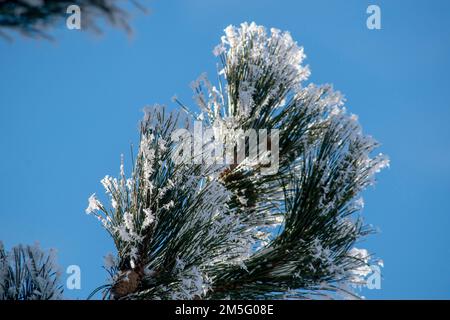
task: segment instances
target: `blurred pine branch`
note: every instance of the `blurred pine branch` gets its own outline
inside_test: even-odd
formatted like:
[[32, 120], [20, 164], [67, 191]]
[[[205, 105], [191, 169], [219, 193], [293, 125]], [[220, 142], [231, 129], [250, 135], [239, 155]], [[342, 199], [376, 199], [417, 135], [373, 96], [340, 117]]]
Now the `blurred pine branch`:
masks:
[[26, 36], [36, 38], [52, 38], [49, 28], [59, 22], [65, 21], [68, 16], [66, 12], [67, 8], [71, 5], [79, 5], [82, 15], [82, 28], [90, 29], [100, 33], [100, 28], [97, 20], [103, 19], [113, 25], [124, 29], [128, 32], [132, 32], [128, 21], [130, 17], [129, 10], [132, 6], [145, 12], [146, 10], [139, 1], [101, 0], [75, 0], [71, 1], [49, 0], [0, 0], [0, 35], [7, 39], [12, 39], [10, 30]]
[[62, 298], [63, 288], [60, 282], [60, 272], [55, 259], [55, 252], [52, 250], [48, 253], [43, 252], [37, 244], [32, 246], [28, 245], [24, 246], [20, 245], [13, 247], [8, 253], [5, 249], [2, 242], [0, 242], [0, 300], [53, 300]]

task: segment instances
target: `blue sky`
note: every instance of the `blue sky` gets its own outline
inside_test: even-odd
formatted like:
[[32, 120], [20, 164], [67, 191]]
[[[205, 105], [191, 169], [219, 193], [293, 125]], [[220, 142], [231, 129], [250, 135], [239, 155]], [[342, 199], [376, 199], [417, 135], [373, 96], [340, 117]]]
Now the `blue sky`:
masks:
[[[101, 267], [104, 255], [114, 251], [113, 243], [95, 219], [84, 214], [89, 194], [103, 192], [99, 181], [106, 174], [118, 174], [121, 153], [129, 160], [130, 143], [136, 140], [142, 107], [156, 103], [171, 105], [170, 99], [175, 93], [184, 101], [192, 101], [189, 83], [204, 71], [214, 77], [216, 61], [211, 52], [227, 25], [249, 21], [289, 31], [304, 48], [312, 71], [311, 83], [331, 83], [346, 95], [349, 110], [358, 115], [365, 131], [382, 143], [380, 150], [391, 157], [391, 167], [379, 174], [377, 185], [366, 192], [363, 214], [367, 222], [379, 228], [381, 232], [360, 244], [384, 260], [382, 290], [364, 290], [365, 297], [374, 299], [423, 298], [450, 298], [450, 214], [448, 198], [450, 194], [450, 101], [447, 96], [450, 70], [450, 1], [382, 1], [378, 0], [314, 1], [242, 1], [238, 0], [216, 1], [150, 1], [151, 14], [137, 14], [132, 23], [134, 34], [130, 39], [124, 32], [107, 27], [103, 36], [65, 29], [62, 23], [55, 28], [55, 42], [17, 38], [13, 43], [0, 41], [0, 238], [9, 247], [18, 243], [31, 243], [38, 240], [44, 248], [57, 247], [59, 264], [64, 268], [72, 264], [80, 265], [82, 273], [82, 290], [66, 290], [65, 296], [72, 298], [84, 298], [107, 277]], [[382, 14], [382, 30], [367, 30], [366, 25], [366, 9], [369, 4], [379, 4]]]

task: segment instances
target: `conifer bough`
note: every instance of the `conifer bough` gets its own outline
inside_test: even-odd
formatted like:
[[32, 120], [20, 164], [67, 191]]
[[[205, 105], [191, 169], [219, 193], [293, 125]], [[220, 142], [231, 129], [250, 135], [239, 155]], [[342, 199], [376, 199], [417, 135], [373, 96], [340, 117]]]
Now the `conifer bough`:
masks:
[[43, 252], [38, 244], [25, 246], [19, 245], [13, 248], [8, 253], [4, 248], [3, 244], [0, 240], [0, 300], [57, 300], [62, 298], [63, 288], [60, 282], [60, 277], [61, 273], [56, 263], [54, 250], [51, 250], [47, 253]]
[[8, 0], [0, 0], [0, 37], [11, 39], [7, 31], [16, 31], [26, 36], [37, 37], [52, 38], [48, 33], [48, 27], [54, 25], [58, 22], [68, 18], [67, 9], [72, 5], [76, 5], [80, 7], [82, 20], [82, 28], [89, 28], [96, 31], [100, 31], [99, 25], [95, 23], [96, 18], [102, 17], [108, 22], [123, 28], [131, 33], [131, 29], [128, 23], [129, 14], [127, 10], [130, 6], [129, 3], [145, 12], [147, 10], [136, 0], [127, 1], [109, 0]]
[[[139, 149], [133, 158], [131, 175], [126, 178], [123, 158], [118, 179], [107, 176], [101, 181], [111, 201], [111, 206], [104, 206], [93, 193], [86, 212], [97, 217], [115, 242], [117, 256], [107, 255], [105, 266], [111, 277], [109, 282], [92, 293], [103, 291], [105, 299], [265, 299], [357, 296], [351, 289], [351, 284], [363, 284], [374, 260], [366, 250], [354, 247], [357, 241], [371, 232], [358, 214], [364, 204], [359, 193], [374, 182], [374, 174], [389, 164], [385, 155], [370, 156], [378, 142], [363, 134], [355, 115], [347, 114], [342, 96], [329, 85], [304, 84], [310, 73], [309, 68], [303, 65], [304, 53], [288, 33], [275, 29], [268, 30], [253, 23], [244, 23], [237, 27], [227, 27], [219, 45], [213, 51], [220, 61], [221, 69], [218, 73], [218, 83], [214, 86], [203, 76], [192, 84], [198, 109], [191, 109], [176, 99], [184, 111], [168, 113], [163, 107], [147, 109], [141, 124]], [[214, 164], [177, 162], [175, 157], [182, 143], [172, 140], [173, 133], [181, 128], [190, 130], [193, 121], [202, 121], [204, 128], [213, 128], [224, 141], [232, 142], [242, 137], [235, 136], [238, 129], [279, 129], [279, 169], [275, 174], [267, 175], [260, 174], [264, 164], [253, 159], [237, 164]]]

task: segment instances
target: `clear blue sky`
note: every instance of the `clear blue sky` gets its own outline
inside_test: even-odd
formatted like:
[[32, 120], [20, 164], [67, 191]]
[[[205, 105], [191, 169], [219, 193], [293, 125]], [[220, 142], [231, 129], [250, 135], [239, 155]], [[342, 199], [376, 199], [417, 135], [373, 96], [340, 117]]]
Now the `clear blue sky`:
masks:
[[[84, 213], [89, 194], [103, 192], [99, 180], [106, 174], [118, 174], [121, 152], [129, 159], [130, 142], [135, 141], [142, 108], [153, 103], [170, 104], [170, 97], [175, 94], [187, 102], [192, 97], [188, 84], [204, 71], [213, 77], [216, 61], [211, 52], [227, 25], [247, 21], [291, 31], [293, 36], [305, 49], [312, 72], [311, 82], [319, 83], [330, 82], [347, 96], [349, 111], [359, 115], [365, 131], [383, 143], [380, 150], [391, 157], [391, 168], [378, 175], [378, 184], [365, 193], [366, 205], [363, 213], [367, 222], [378, 227], [381, 232], [360, 244], [385, 260], [381, 290], [366, 290], [363, 294], [368, 298], [450, 298], [450, 125], [450, 100], [447, 95], [450, 87], [450, 1], [369, 1], [357, 0], [335, 1], [244, 1], [238, 0], [216, 1], [155, 1], [150, 2], [152, 13], [146, 16], [139, 14], [132, 23], [135, 33], [131, 39], [117, 29], [106, 28], [103, 36], [66, 30], [61, 23], [54, 32], [56, 42], [38, 41], [16, 37], [14, 43], [0, 42], [0, 236], [8, 247], [18, 243], [31, 243], [38, 239], [44, 248], [58, 248], [60, 265], [78, 264], [82, 271], [82, 290], [66, 291], [66, 297], [84, 298], [107, 277], [101, 267], [104, 255], [114, 250], [112, 242], [96, 220]], [[382, 12], [382, 30], [372, 31], [366, 28], [366, 9], [369, 4], [379, 4]]]

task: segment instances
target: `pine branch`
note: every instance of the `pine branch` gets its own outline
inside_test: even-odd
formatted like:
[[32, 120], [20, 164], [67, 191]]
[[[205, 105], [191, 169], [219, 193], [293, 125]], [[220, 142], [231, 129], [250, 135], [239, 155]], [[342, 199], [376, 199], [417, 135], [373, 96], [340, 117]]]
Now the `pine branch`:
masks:
[[[364, 282], [371, 258], [366, 251], [354, 247], [357, 241], [371, 232], [358, 215], [363, 203], [359, 196], [366, 187], [373, 184], [373, 175], [389, 163], [383, 154], [372, 158], [371, 153], [379, 144], [363, 134], [355, 116], [346, 113], [342, 96], [329, 86], [302, 85], [309, 75], [309, 69], [303, 66], [304, 53], [286, 32], [272, 29], [270, 34], [261, 26], [243, 23], [239, 28], [227, 27], [222, 42], [213, 52], [219, 56], [223, 68], [219, 73], [219, 90], [203, 75], [192, 84], [200, 114], [176, 100], [187, 113], [186, 124], [181, 126], [180, 114], [167, 115], [164, 108], [147, 111], [141, 126], [140, 146], [130, 178], [126, 180], [122, 162], [119, 181], [108, 176], [101, 181], [111, 198], [112, 209], [107, 209], [93, 194], [87, 212], [97, 216], [114, 239], [118, 252], [117, 259], [111, 259], [107, 269], [111, 276], [110, 284], [104, 286], [105, 297], [119, 299], [211, 299], [234, 298], [247, 299], [331, 297], [352, 294], [347, 285]], [[223, 153], [233, 160], [231, 164], [219, 161], [205, 162], [205, 156], [210, 156], [214, 141], [205, 141], [192, 147], [201, 154], [191, 153], [192, 123], [201, 120], [204, 135], [213, 129], [214, 138], [233, 147]], [[252, 157], [257, 148], [250, 143], [250, 130], [272, 130], [267, 140], [257, 137], [258, 150], [263, 147], [264, 154]], [[268, 164], [264, 159], [275, 156], [279, 150], [278, 169], [270, 174], [264, 174]], [[238, 162], [243, 147], [249, 150], [242, 162]], [[280, 135], [272, 134], [277, 128]]]
[[0, 300], [53, 300], [62, 298], [63, 288], [60, 284], [60, 271], [55, 261], [54, 250], [48, 253], [44, 253], [37, 244], [33, 246], [25, 246], [20, 245], [13, 248], [9, 253], [5, 251], [2, 241], [0, 242]]
[[[29, 37], [44, 38], [51, 39], [48, 28], [67, 17], [66, 10], [71, 5], [78, 5], [82, 11], [83, 27], [91, 29], [100, 33], [99, 25], [94, 21], [99, 18], [103, 18], [112, 25], [119, 26], [128, 32], [132, 32], [128, 22], [129, 14], [125, 6], [118, 1], [96, 0], [53, 1], [53, 0], [34, 1], [28, 0], [5, 0], [0, 2], [0, 36], [10, 39], [7, 31], [15, 31]], [[137, 1], [130, 1], [131, 4], [143, 11], [146, 9]]]

